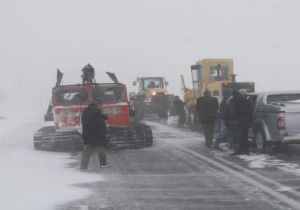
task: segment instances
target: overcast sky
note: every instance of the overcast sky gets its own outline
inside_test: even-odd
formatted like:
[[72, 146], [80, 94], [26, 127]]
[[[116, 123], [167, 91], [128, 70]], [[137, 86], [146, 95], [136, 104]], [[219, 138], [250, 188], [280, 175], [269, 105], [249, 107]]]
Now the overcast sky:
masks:
[[116, 73], [120, 81], [128, 85], [130, 90], [136, 90], [131, 85], [133, 80], [139, 76], [164, 76], [170, 83], [169, 92], [180, 95], [180, 74], [184, 74], [188, 85], [190, 85], [190, 66], [200, 59], [207, 58], [233, 58], [235, 71], [238, 75], [238, 81], [255, 81], [257, 91], [270, 90], [293, 89], [300, 89], [299, 45], [300, 31], [299, 23], [300, 17], [300, 1], [295, 0], [159, 0], [28, 0], [0, 0], [0, 72], [0, 108], [23, 103], [24, 108], [31, 104], [31, 109], [44, 109], [49, 100], [51, 89], [55, 83], [56, 69], [60, 68], [64, 73], [64, 84], [79, 83], [82, 66], [90, 62], [96, 69], [96, 81], [101, 82], [110, 81], [103, 72], [108, 71]]

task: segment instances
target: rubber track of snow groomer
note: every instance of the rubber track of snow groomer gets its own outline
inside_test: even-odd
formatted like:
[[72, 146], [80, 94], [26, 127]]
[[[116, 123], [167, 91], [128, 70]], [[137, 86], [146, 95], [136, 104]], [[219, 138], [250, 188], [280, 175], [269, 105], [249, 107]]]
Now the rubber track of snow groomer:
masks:
[[81, 135], [77, 132], [75, 131], [71, 132], [55, 132], [55, 130], [54, 126], [45, 126], [38, 130], [34, 135], [34, 149], [38, 150], [59, 151], [75, 151], [82, 150], [83, 148], [83, 143]]
[[151, 146], [153, 144], [153, 140], [152, 131], [150, 127], [144, 124], [136, 122], [127, 127], [110, 127], [109, 130], [109, 140], [108, 145], [109, 149], [131, 149], [147, 147]]

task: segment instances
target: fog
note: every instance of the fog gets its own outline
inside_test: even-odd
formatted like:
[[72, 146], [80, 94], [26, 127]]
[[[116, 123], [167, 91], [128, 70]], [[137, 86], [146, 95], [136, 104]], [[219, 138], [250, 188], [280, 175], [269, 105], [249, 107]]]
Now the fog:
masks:
[[265, 90], [300, 89], [298, 61], [300, 45], [299, 38], [300, 2], [296, 0], [206, 0], [153, 0], [149, 1], [127, 0], [112, 0], [108, 1], [98, 0], [53, 0], [49, 1], [33, 0], [22, 1], [18, 0], [0, 0], [0, 67], [1, 71], [0, 84], [0, 116], [13, 112], [26, 112], [29, 117], [34, 112], [38, 117], [45, 111], [50, 98], [51, 88], [55, 84], [57, 67], [64, 72], [63, 84], [80, 83], [81, 68], [89, 62], [96, 68], [96, 82], [108, 82], [109, 78], [105, 75], [105, 71], [115, 72], [120, 81], [128, 85], [130, 92], [136, 89], [130, 84], [139, 76], [164, 76], [169, 82], [169, 93], [180, 94], [180, 74], [184, 75], [188, 85], [191, 86], [190, 66], [200, 59], [207, 58], [233, 58], [235, 71], [238, 75], [237, 80], [242, 81], [255, 81], [257, 91]]

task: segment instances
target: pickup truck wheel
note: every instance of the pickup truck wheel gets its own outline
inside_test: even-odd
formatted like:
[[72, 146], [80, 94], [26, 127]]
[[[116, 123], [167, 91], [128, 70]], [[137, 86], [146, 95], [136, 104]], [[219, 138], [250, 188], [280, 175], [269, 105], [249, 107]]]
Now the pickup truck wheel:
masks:
[[266, 146], [266, 140], [264, 132], [260, 130], [258, 130], [255, 136], [255, 138], [256, 148], [257, 148], [259, 152], [263, 152], [265, 150]]

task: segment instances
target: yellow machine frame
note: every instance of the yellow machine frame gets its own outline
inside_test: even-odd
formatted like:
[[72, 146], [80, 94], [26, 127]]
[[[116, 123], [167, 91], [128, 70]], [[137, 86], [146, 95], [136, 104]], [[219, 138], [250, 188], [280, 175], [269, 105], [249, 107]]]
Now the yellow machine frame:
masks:
[[196, 65], [191, 66], [192, 76], [193, 87], [196, 97], [203, 96], [204, 91], [207, 90], [211, 91], [212, 95], [220, 99], [221, 99], [222, 95], [221, 91], [222, 89], [222, 84], [232, 82], [232, 75], [234, 75], [233, 70], [233, 59], [204, 59], [197, 62], [196, 61]]

